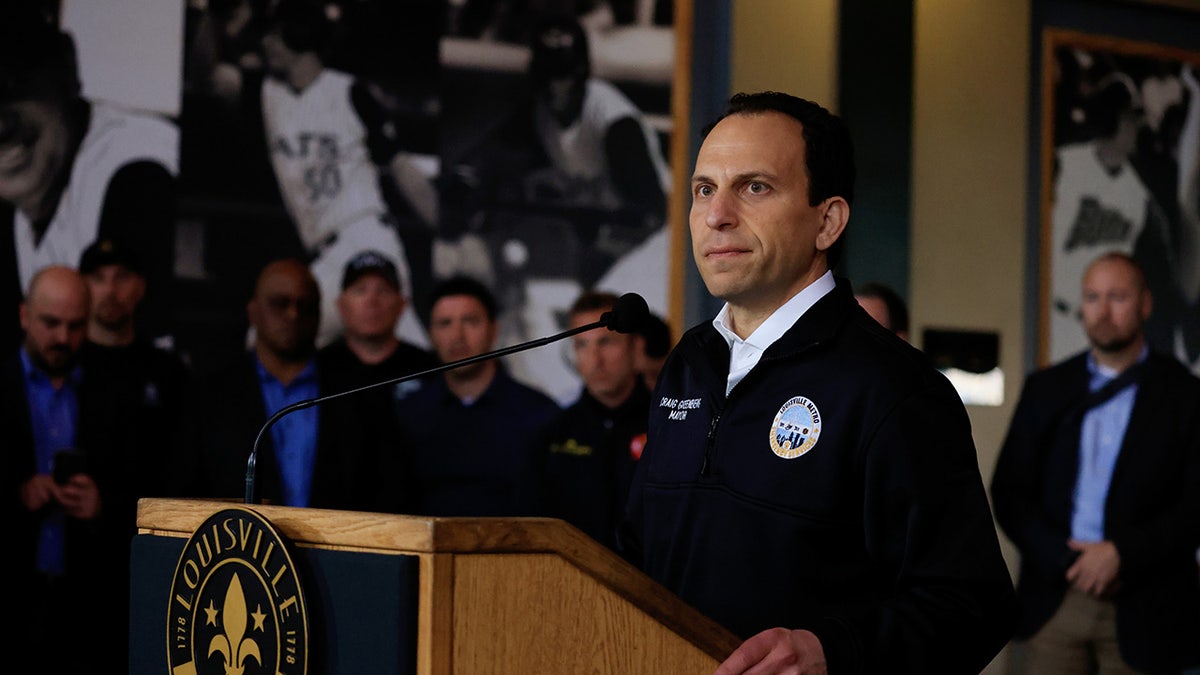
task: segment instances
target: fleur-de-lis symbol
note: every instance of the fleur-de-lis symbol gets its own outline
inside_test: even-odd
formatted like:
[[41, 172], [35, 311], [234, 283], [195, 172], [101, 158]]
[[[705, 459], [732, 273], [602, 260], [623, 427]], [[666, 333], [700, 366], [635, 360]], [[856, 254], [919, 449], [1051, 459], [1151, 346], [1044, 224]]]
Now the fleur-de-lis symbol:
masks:
[[245, 596], [238, 576], [235, 572], [230, 582], [221, 611], [221, 620], [224, 627], [224, 634], [218, 634], [211, 640], [208, 654], [211, 658], [213, 653], [221, 653], [225, 675], [242, 675], [248, 658], [252, 657], [261, 666], [262, 662], [259, 646], [253, 638], [245, 637], [248, 618]]

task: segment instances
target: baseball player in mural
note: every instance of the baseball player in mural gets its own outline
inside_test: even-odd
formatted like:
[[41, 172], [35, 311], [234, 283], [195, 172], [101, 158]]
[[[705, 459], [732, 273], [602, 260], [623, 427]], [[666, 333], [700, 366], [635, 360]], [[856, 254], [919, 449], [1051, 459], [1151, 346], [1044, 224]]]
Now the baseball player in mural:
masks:
[[[73, 39], [30, 2], [4, 2], [0, 14], [0, 292], [14, 307], [24, 295], [36, 270], [52, 264], [75, 266], [85, 248], [99, 237], [120, 241], [146, 263], [147, 287], [139, 333], [157, 338], [172, 333], [168, 306], [174, 256], [175, 186], [177, 171], [178, 129], [163, 117], [135, 112], [82, 98]], [[16, 345], [20, 329], [12, 322], [3, 335], [6, 347]]]
[[1140, 237], [1151, 227], [1150, 235], [1165, 227], [1164, 215], [1129, 160], [1137, 148], [1137, 137], [1144, 113], [1136, 87], [1128, 76], [1116, 73], [1101, 84], [1089, 105], [1096, 133], [1094, 140], [1062, 147], [1057, 152], [1057, 171], [1052, 219], [1054, 226], [1054, 276], [1052, 318], [1052, 360], [1059, 360], [1085, 341], [1079, 319], [1077, 279], [1082, 278], [1084, 267], [1102, 251], [1114, 248], [1132, 256]]
[[[285, 206], [312, 261], [310, 266], [320, 285], [323, 306], [318, 345], [328, 344], [341, 333], [335, 304], [345, 263], [363, 250], [381, 251], [396, 263], [404, 288], [412, 288], [409, 262], [398, 228], [397, 217], [415, 218], [429, 228], [437, 222], [437, 196], [432, 184], [400, 150], [398, 130], [368, 86], [351, 75], [325, 66], [320, 53], [331, 37], [331, 26], [322, 4], [308, 0], [281, 0], [267, 18], [268, 27], [263, 39], [266, 73], [260, 96], [269, 155]], [[397, 336], [419, 345], [428, 345], [428, 339], [414, 311], [410, 307], [398, 321]], [[399, 214], [386, 202], [381, 181], [392, 181], [410, 214]]]
[[1200, 374], [1200, 82], [1197, 78], [1196, 66], [1186, 65], [1181, 70], [1180, 80], [1188, 93], [1189, 103], [1181, 128], [1178, 148], [1177, 193], [1180, 209], [1179, 250], [1179, 285], [1185, 310], [1171, 338], [1173, 353], [1196, 373]]
[[[1200, 372], [1200, 312], [1196, 301], [1200, 293], [1200, 212], [1196, 205], [1198, 155], [1195, 150], [1200, 120], [1196, 94], [1200, 92], [1190, 66], [1143, 62], [1128, 58], [1088, 72], [1072, 72], [1059, 86], [1070, 94], [1055, 104], [1071, 113], [1075, 126], [1060, 125], [1063, 139], [1055, 151], [1053, 206], [1051, 211], [1052, 241], [1049, 361], [1058, 361], [1086, 345], [1075, 284], [1089, 262], [1101, 253], [1114, 251], [1134, 256], [1146, 271], [1147, 282], [1155, 298], [1154, 312], [1146, 323], [1147, 341]], [[1172, 82], [1177, 95], [1165, 98], [1159, 90], [1170, 91]], [[1169, 86], [1148, 87], [1152, 80]], [[1077, 50], [1064, 57], [1069, 64]]]
[[[664, 153], [664, 130], [655, 126], [654, 103], [670, 100], [666, 81], [599, 75], [612, 70], [604, 52], [592, 48], [600, 37], [583, 26], [571, 12], [554, 12], [540, 3], [521, 15], [523, 29], [503, 48], [484, 36], [464, 48], [461, 40], [443, 43], [441, 155], [442, 219], [433, 251], [434, 275], [443, 278], [463, 273], [487, 280], [506, 309], [500, 320], [500, 344], [510, 344], [563, 330], [568, 305], [585, 289], [641, 292], [653, 310], [665, 314], [668, 253], [666, 208], [671, 174]], [[516, 378], [536, 382], [562, 404], [575, 400], [581, 384], [563, 350], [532, 350], [507, 360]], [[528, 54], [528, 60], [504, 59], [514, 54]]]
[[[525, 178], [531, 199], [581, 211], [596, 209], [595, 219], [598, 223], [593, 244], [599, 252], [618, 259], [664, 224], [670, 173], [656, 134], [640, 111], [613, 83], [592, 76], [587, 34], [578, 21], [568, 16], [547, 19], [536, 25], [531, 43], [530, 78], [534, 93], [533, 120], [535, 135], [549, 163], [543, 169], [532, 172]], [[584, 285], [596, 281], [585, 271]]]

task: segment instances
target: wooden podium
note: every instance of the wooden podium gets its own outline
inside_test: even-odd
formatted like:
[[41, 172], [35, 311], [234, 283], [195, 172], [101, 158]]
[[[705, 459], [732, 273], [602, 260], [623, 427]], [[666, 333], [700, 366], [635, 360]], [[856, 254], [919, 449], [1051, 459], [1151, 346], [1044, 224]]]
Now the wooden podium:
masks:
[[[308, 673], [415, 673], [419, 675], [613, 673], [710, 673], [741, 641], [612, 552], [561, 520], [538, 518], [436, 518], [258, 505], [247, 507], [262, 515], [292, 543], [303, 561], [301, 583], [316, 608], [310, 612], [311, 633], [318, 644], [308, 665]], [[241, 504], [217, 501], [142, 499], [138, 509], [138, 533], [133, 542], [131, 613], [131, 673], [167, 673], [167, 612], [175, 566], [187, 540], [210, 515]]]

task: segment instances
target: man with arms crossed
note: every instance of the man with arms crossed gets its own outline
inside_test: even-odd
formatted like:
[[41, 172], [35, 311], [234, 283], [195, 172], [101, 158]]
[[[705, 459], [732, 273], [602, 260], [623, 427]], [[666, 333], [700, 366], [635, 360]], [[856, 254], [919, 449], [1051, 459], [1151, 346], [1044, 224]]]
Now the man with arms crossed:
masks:
[[648, 444], [635, 474], [622, 542], [649, 575], [746, 640], [722, 665], [717, 673], [976, 673], [985, 667], [1010, 637], [1014, 591], [999, 549], [964, 406], [951, 384], [916, 350], [874, 321], [857, 303], [848, 281], [832, 277], [852, 198], [854, 167], [850, 138], [841, 120], [814, 103], [775, 92], [734, 96], [726, 113], [707, 134], [693, 172], [690, 223], [694, 259], [710, 292], [727, 302], [714, 321], [689, 330], [668, 358], [651, 401]]

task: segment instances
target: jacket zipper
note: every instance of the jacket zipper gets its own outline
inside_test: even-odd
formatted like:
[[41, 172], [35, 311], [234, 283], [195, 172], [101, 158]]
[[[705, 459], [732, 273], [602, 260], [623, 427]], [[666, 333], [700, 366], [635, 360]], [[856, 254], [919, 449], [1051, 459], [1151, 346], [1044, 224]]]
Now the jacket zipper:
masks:
[[716, 411], [710, 424], [710, 428], [707, 435], [706, 446], [700, 474], [703, 477], [707, 477], [709, 473], [710, 460], [714, 449], [717, 426], [721, 418], [721, 413]]
[[717, 429], [724, 412], [729, 409], [733, 400], [740, 390], [744, 390], [744, 385], [749, 378], [762, 376], [757, 374], [761, 372], [760, 366], [773, 361], [777, 361], [801, 355], [819, 345], [819, 341], [804, 346], [792, 354], [784, 356], [777, 356], [760, 359], [759, 363], [738, 383], [725, 399], [725, 403], [720, 410], [714, 410], [714, 415], [707, 434], [705, 450], [701, 468], [700, 477], [708, 477], [716, 444]]

